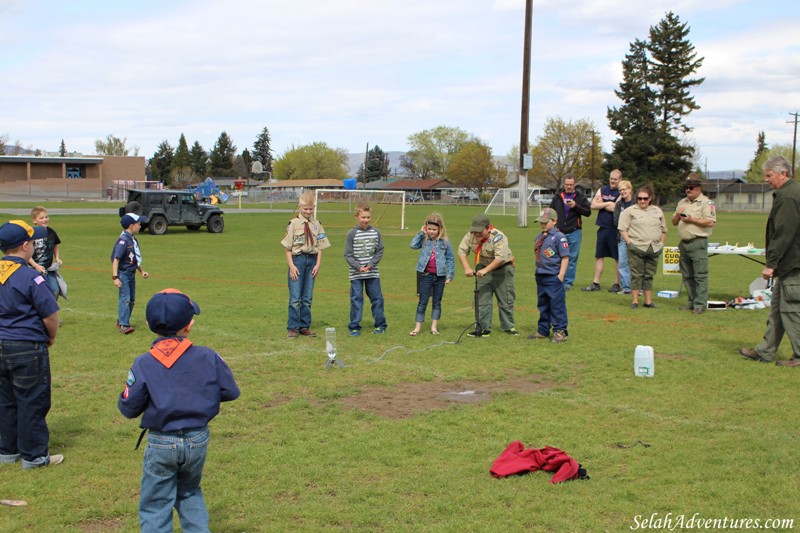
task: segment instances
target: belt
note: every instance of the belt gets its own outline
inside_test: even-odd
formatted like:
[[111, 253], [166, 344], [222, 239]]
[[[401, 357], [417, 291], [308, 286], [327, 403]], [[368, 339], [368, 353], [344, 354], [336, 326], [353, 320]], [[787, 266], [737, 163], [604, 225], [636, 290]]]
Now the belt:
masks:
[[690, 243], [696, 240], [701, 239], [706, 239], [706, 241], [708, 237], [699, 237], [699, 236], [692, 239], [682, 239], [681, 242], [686, 243]]

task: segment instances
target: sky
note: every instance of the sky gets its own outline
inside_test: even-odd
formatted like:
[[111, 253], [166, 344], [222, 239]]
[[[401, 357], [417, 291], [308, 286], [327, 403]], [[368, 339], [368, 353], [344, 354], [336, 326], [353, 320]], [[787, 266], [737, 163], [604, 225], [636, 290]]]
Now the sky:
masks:
[[[251, 147], [265, 126], [270, 132], [274, 155], [279, 158], [287, 149], [320, 141], [354, 154], [378, 145], [385, 151], [407, 151], [409, 135], [441, 125], [460, 128], [486, 141], [496, 156], [505, 156], [520, 140], [525, 0], [139, 0], [135, 2], [27, 0], [0, 0], [0, 91], [3, 103], [0, 130], [14, 144], [56, 152], [63, 138], [67, 151], [95, 154], [95, 141], [114, 134], [149, 159], [164, 139], [176, 148], [181, 134], [209, 150], [225, 130], [239, 151]], [[696, 75], [706, 81], [692, 92], [701, 107], [683, 121], [693, 129], [686, 137], [699, 150], [701, 166], [710, 170], [746, 169], [755, 152], [758, 133], [764, 131], [768, 145], [792, 144], [795, 112], [800, 111], [800, 14], [790, 0], [755, 1], [747, 0], [534, 0], [529, 133], [534, 143], [548, 118], [591, 121], [601, 135], [604, 151], [610, 151], [615, 134], [608, 127], [606, 109], [621, 105], [614, 93], [621, 80], [621, 63], [634, 39], [647, 39], [649, 30], [670, 10], [690, 26], [689, 38], [704, 61]]]

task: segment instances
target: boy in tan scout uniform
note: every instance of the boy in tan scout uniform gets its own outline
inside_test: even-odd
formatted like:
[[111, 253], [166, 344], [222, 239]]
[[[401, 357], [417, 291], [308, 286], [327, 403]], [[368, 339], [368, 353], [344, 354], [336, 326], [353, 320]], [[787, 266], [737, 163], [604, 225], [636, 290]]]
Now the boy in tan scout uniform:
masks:
[[311, 337], [317, 334], [310, 329], [314, 281], [321, 265], [322, 251], [330, 246], [325, 230], [319, 222], [313, 218], [315, 204], [313, 192], [304, 192], [300, 197], [298, 205], [299, 214], [289, 222], [286, 233], [281, 243], [284, 247], [288, 266], [288, 277], [289, 299], [287, 333], [287, 338], [296, 338], [301, 335]]
[[[473, 216], [471, 229], [463, 238], [458, 248], [458, 256], [467, 277], [477, 276], [479, 322], [483, 333], [473, 332], [468, 336], [490, 336], [492, 325], [492, 295], [497, 298], [501, 328], [508, 334], [518, 335], [514, 319], [515, 288], [514, 283], [514, 257], [508, 245], [508, 240], [505, 234], [493, 227], [485, 213]], [[468, 263], [467, 257], [471, 251], [475, 255], [474, 267]]]
[[680, 200], [671, 221], [673, 226], [677, 226], [680, 240], [679, 246], [680, 256], [679, 266], [688, 297], [688, 305], [683, 309], [691, 311], [696, 314], [704, 313], [707, 307], [708, 291], [708, 239], [716, 222], [716, 213], [714, 203], [702, 194], [701, 182], [697, 173], [691, 173], [685, 181], [685, 187], [686, 197]]

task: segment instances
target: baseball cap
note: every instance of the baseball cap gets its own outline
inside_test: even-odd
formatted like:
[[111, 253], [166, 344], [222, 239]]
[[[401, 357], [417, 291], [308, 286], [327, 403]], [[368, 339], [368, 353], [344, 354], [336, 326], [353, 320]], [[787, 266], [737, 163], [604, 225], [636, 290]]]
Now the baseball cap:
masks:
[[200, 307], [185, 294], [176, 289], [168, 288], [157, 293], [151, 298], [146, 307], [146, 318], [149, 328], [155, 333], [162, 335], [173, 335], [188, 325], [195, 315], [200, 315]]
[[478, 214], [473, 217], [470, 232], [481, 232], [485, 229], [490, 225], [490, 220], [488, 216], [484, 214]]
[[43, 226], [32, 226], [21, 220], [12, 220], [0, 226], [0, 249], [5, 250], [10, 250], [18, 247], [30, 240], [42, 239], [47, 237], [47, 229]]
[[542, 222], [546, 222], [552, 220], [554, 221], [557, 220], [557, 214], [555, 210], [551, 208], [544, 208], [540, 213], [536, 220], [541, 223]]
[[143, 223], [147, 222], [147, 217], [142, 215], [138, 215], [133, 213], [126, 213], [121, 219], [121, 224], [124, 229], [126, 229], [130, 226], [136, 223]]

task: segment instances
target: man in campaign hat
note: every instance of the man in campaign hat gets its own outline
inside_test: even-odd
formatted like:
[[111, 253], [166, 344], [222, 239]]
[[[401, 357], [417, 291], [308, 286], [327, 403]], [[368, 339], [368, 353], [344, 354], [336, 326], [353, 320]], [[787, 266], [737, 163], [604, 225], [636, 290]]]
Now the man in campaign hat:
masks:
[[[492, 296], [497, 297], [500, 325], [504, 332], [513, 335], [519, 334], [515, 326], [514, 315], [515, 290], [514, 285], [514, 258], [508, 244], [508, 240], [505, 234], [491, 225], [489, 217], [484, 214], [477, 214], [473, 217], [471, 228], [462, 240], [458, 248], [458, 256], [467, 277], [476, 277], [478, 296], [478, 328], [468, 336], [479, 337], [489, 337], [492, 327]], [[474, 253], [474, 263], [470, 266], [467, 257], [470, 253]]]
[[54, 344], [58, 329], [58, 305], [43, 276], [27, 265], [34, 251], [33, 240], [45, 238], [47, 234], [45, 226], [32, 227], [20, 220], [12, 220], [0, 226], [0, 249], [4, 250], [0, 264], [0, 464], [10, 464], [21, 460], [23, 470], [59, 464], [64, 460], [63, 455], [50, 455], [49, 450], [49, 432], [45, 417], [51, 406], [51, 380], [48, 348]]
[[696, 314], [703, 314], [707, 308], [708, 290], [708, 239], [716, 222], [715, 203], [702, 193], [702, 183], [699, 175], [693, 172], [687, 178], [683, 184], [687, 196], [679, 201], [672, 219], [673, 226], [677, 226], [680, 240], [679, 245], [680, 257], [679, 266], [688, 297], [688, 304], [683, 308]]

